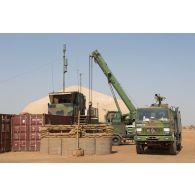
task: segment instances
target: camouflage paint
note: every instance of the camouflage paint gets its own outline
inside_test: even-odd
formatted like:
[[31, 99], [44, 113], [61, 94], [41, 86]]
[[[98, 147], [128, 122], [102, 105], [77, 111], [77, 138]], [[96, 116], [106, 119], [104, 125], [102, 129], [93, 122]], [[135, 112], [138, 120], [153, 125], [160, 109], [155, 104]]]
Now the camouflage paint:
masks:
[[79, 114], [78, 113], [79, 108], [81, 112], [81, 116], [85, 114], [86, 104], [85, 106], [86, 101], [85, 96], [81, 93], [73, 91], [74, 92], [54, 92], [49, 94], [50, 102], [48, 105], [48, 112], [49, 114], [67, 116], [71, 116], [75, 117]]
[[73, 116], [74, 114], [74, 108], [73, 104], [49, 104], [48, 107], [48, 114], [56, 115], [67, 116]]
[[[168, 119], [167, 121], [155, 120], [151, 119], [148, 121], [141, 121], [137, 120], [136, 123], [136, 129], [139, 128], [143, 129], [140, 131], [142, 132], [136, 132], [136, 137], [135, 135], [134, 139], [137, 143], [141, 142], [145, 142], [147, 144], [148, 141], [153, 142], [173, 142], [176, 134], [180, 134], [181, 132], [181, 126], [177, 128], [175, 126], [175, 115], [178, 113], [169, 108], [165, 109], [164, 106], [163, 109], [164, 109], [168, 111]], [[144, 109], [148, 110], [152, 110], [157, 109], [155, 110], [162, 109], [162, 108], [162, 107], [156, 107], [152, 106], [147, 108], [141, 108]], [[164, 131], [164, 128], [168, 128], [170, 129], [169, 133]], [[139, 108], [138, 111], [139, 113]]]

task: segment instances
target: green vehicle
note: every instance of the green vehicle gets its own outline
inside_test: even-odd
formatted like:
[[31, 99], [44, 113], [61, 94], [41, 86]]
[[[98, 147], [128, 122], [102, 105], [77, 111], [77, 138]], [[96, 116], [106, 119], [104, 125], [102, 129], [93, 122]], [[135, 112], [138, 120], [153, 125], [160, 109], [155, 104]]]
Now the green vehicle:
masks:
[[113, 129], [113, 133], [112, 144], [115, 145], [121, 145], [119, 144], [124, 143], [128, 140], [134, 140], [135, 132], [135, 125], [129, 122], [129, 119], [128, 114], [126, 114], [122, 115], [121, 112], [115, 111], [108, 111], [106, 114], [105, 119], [106, 123], [108, 123], [112, 125]]
[[157, 101], [157, 103], [145, 108], [138, 108], [137, 110], [135, 126], [136, 124], [136, 135], [134, 139], [136, 143], [136, 151], [138, 154], [142, 154], [144, 152], [145, 148], [151, 148], [160, 147], [164, 149], [169, 149], [170, 154], [176, 155], [178, 150], [180, 152], [182, 145], [181, 146], [182, 140], [182, 130], [181, 117], [180, 112], [178, 106], [177, 108], [171, 107], [170, 108], [168, 104], [163, 104], [161, 103], [165, 98], [155, 93], [155, 97]]
[[[91, 53], [90, 57], [94, 59], [94, 60], [99, 66], [108, 80], [108, 81], [117, 109], [117, 111], [108, 111], [105, 117], [105, 122], [111, 124], [113, 128], [113, 133], [112, 144], [115, 145], [120, 145], [120, 144], [125, 142], [128, 140], [134, 140], [135, 130], [135, 125], [134, 120], [135, 122], [136, 109], [124, 90], [114, 75], [109, 68], [107, 64], [101, 55], [98, 51], [99, 50], [96, 50]], [[122, 113], [120, 108], [116, 97], [114, 93], [114, 88], [130, 112], [126, 114]]]

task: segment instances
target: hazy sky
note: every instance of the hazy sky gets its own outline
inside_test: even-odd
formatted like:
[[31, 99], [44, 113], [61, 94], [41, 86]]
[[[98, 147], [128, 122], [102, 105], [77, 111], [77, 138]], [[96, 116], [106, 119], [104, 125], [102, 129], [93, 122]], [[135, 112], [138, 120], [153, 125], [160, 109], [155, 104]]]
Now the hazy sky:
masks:
[[[98, 49], [114, 74], [135, 105], [139, 107], [144, 105], [148, 105], [154, 102], [153, 98], [155, 93], [159, 93], [167, 98], [167, 103], [175, 106], [179, 106], [181, 111], [183, 125], [195, 124], [194, 109], [195, 111], [195, 92], [194, 88], [195, 78], [195, 34], [0, 34], [0, 89], [1, 93], [0, 104], [0, 113], [18, 113], [30, 102], [45, 96], [54, 89], [56, 91], [62, 89], [62, 74], [63, 56], [62, 49], [65, 42], [67, 45], [67, 56], [69, 61], [68, 72], [66, 75], [66, 86], [78, 85], [78, 72], [82, 74], [82, 82], [83, 86], [88, 87], [88, 56], [93, 50]], [[93, 79], [93, 89], [110, 95], [111, 94], [105, 77], [98, 66], [94, 63], [93, 70], [94, 74]], [[52, 71], [54, 82], [52, 83]]]

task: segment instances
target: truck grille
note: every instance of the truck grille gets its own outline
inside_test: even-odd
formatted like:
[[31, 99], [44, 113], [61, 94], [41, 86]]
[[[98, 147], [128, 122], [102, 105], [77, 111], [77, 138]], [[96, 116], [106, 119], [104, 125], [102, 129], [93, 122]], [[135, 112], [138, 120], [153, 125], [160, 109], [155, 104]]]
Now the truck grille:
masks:
[[143, 134], [148, 135], [162, 135], [163, 133], [162, 129], [160, 128], [146, 128], [145, 130], [144, 128]]
[[159, 139], [156, 137], [149, 136], [151, 137], [145, 138], [149, 141], [157, 141]]

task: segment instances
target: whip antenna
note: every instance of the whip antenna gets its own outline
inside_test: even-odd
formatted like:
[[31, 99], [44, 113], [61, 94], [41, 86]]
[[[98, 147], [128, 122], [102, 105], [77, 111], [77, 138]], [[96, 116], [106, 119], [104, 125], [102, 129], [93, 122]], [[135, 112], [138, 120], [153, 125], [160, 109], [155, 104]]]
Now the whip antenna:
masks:
[[66, 57], [66, 44], [64, 44], [63, 51], [63, 55], [64, 53], [63, 58], [63, 92], [65, 92], [65, 73], [67, 72], [68, 60]]

